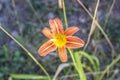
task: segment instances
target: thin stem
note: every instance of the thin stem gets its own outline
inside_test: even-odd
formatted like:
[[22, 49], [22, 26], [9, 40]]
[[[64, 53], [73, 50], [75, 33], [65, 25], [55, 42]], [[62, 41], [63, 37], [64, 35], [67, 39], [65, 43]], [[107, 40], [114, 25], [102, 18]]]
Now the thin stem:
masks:
[[34, 13], [37, 19], [40, 21], [41, 25], [45, 26], [44, 25], [42, 21], [41, 22], [40, 16], [36, 11], [32, 4], [31, 4], [30, 0], [27, 0], [28, 3], [31, 9]]
[[83, 50], [84, 51], [85, 51], [89, 43], [91, 37], [96, 27], [95, 23], [94, 25], [96, 17], [98, 9], [99, 4], [99, 0], [98, 0], [96, 6], [94, 13], [93, 19], [90, 32], [89, 33], [88, 37], [87, 42]]
[[107, 24], [109, 20], [110, 15], [114, 6], [115, 2], [115, 0], [113, 0], [112, 5], [111, 5], [109, 10], [107, 14], [105, 22], [103, 26], [104, 30], [106, 29]]
[[76, 61], [77, 64], [75, 65], [77, 66], [80, 77], [81, 80], [86, 80], [86, 78], [83, 68], [81, 60], [82, 55], [79, 55], [77, 52], [75, 53], [74, 54]]
[[[95, 22], [96, 25], [102, 33], [110, 46], [111, 47], [112, 55], [116, 54], [115, 53], [114, 47], [111, 42], [107, 35], [104, 31], [96, 19]], [[93, 20], [93, 16], [89, 11], [83, 4], [80, 0], [77, 0], [78, 2], [88, 14]]]
[[117, 58], [114, 59], [107, 67], [101, 75], [99, 79], [97, 80], [102, 80], [102, 79], [107, 71], [120, 60], [120, 55], [118, 55]]
[[66, 10], [64, 2], [64, 0], [62, 0], [63, 11], [64, 19], [66, 27], [67, 29], [68, 27], [67, 17], [66, 14]]
[[75, 68], [79, 74], [79, 77], [81, 77], [80, 73], [76, 64], [73, 53], [72, 53], [71, 49], [68, 48], [68, 50], [71, 56], [73, 63], [75, 67]]
[[72, 51], [70, 51], [72, 50], [68, 48], [68, 50], [72, 58], [73, 62], [74, 65], [76, 69], [79, 74], [80, 79], [82, 80], [86, 80], [86, 78], [83, 68], [81, 61], [82, 54], [80, 57], [78, 53], [74, 53], [74, 55]]
[[68, 48], [68, 50], [72, 58], [74, 64], [75, 66], [75, 60], [72, 52], [71, 49]]
[[14, 41], [26, 52], [27, 52], [27, 53], [33, 60], [43, 71], [47, 76], [48, 76], [49, 80], [51, 80], [49, 74], [48, 73], [44, 68], [37, 60], [32, 54], [32, 53], [29, 52], [21, 43], [17, 40], [6, 30], [1, 26], [1, 23], [0, 25], [0, 29], [5, 33]]
[[[74, 56], [71, 50], [71, 49], [68, 48], [68, 50], [70, 54], [73, 61], [73, 63], [76, 69], [79, 74], [79, 76], [82, 80], [86, 80], [86, 79], [83, 69], [81, 61], [80, 64], [79, 62], [80, 67], [77, 66]], [[68, 24], [67, 20], [66, 11], [65, 7], [64, 0], [62, 0], [63, 10], [64, 17], [66, 28], [68, 28]], [[79, 69], [80, 69], [80, 70], [79, 71]]]

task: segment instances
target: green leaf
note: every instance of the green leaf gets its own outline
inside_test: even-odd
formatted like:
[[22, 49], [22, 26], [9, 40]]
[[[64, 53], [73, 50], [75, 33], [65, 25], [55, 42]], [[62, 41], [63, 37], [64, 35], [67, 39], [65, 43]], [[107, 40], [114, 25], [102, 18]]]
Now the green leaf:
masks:
[[37, 79], [48, 80], [48, 77], [47, 76], [43, 76], [32, 74], [10, 74], [10, 77], [16, 79], [33, 79], [33, 80]]
[[76, 65], [78, 69], [77, 69], [80, 75], [81, 80], [86, 80], [85, 72], [84, 72], [81, 61], [81, 57], [77, 51], [74, 55], [76, 63]]
[[[90, 62], [91, 63], [94, 70], [95, 71], [97, 71], [97, 67], [95, 63], [93, 57], [94, 59], [94, 57], [85, 52], [81, 51], [78, 52], [78, 53], [86, 57]], [[99, 64], [99, 61], [96, 62]]]
[[96, 64], [97, 71], [100, 71], [100, 64], [99, 59], [95, 56], [91, 56], [94, 60]]

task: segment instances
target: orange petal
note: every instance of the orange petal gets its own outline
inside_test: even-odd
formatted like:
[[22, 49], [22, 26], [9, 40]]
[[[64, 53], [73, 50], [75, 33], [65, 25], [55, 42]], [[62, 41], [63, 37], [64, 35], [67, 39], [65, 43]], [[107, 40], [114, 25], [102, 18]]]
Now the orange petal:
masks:
[[56, 50], [57, 47], [54, 45], [53, 41], [50, 40], [48, 41], [41, 46], [38, 50], [38, 52], [40, 56], [46, 56], [48, 53], [53, 51]]
[[79, 30], [79, 28], [75, 26], [71, 26], [73, 27], [70, 27], [66, 29], [64, 34], [67, 36], [71, 36]]
[[49, 19], [49, 24], [54, 34], [61, 33], [63, 33], [63, 26], [61, 20], [59, 18], [55, 18], [50, 20]]
[[77, 37], [73, 36], [68, 36], [67, 39], [66, 47], [71, 48], [79, 48], [84, 46], [84, 41], [81, 39]]
[[66, 62], [67, 60], [67, 53], [65, 47], [61, 47], [63, 48], [58, 48], [59, 55], [60, 59], [62, 62]]
[[42, 31], [42, 32], [46, 37], [51, 38], [52, 38], [52, 34], [51, 30], [45, 27]]

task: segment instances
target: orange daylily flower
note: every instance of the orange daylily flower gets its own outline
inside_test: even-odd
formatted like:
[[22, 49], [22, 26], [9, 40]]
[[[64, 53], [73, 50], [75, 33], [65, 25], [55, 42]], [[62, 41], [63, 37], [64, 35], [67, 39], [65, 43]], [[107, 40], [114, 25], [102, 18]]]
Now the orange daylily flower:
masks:
[[62, 62], [66, 62], [67, 60], [67, 55], [66, 48], [79, 48], [84, 46], [84, 41], [81, 39], [75, 36], [71, 36], [79, 30], [79, 28], [74, 26], [68, 28], [64, 31], [62, 23], [60, 19], [58, 18], [53, 18], [55, 19], [50, 19], [49, 21], [50, 27], [51, 29], [45, 27], [42, 31], [42, 32], [46, 37], [50, 39], [51, 40], [49, 40], [42, 45], [38, 50], [39, 55], [41, 56], [45, 56], [50, 52], [54, 51], [58, 48], [59, 55], [60, 59]]

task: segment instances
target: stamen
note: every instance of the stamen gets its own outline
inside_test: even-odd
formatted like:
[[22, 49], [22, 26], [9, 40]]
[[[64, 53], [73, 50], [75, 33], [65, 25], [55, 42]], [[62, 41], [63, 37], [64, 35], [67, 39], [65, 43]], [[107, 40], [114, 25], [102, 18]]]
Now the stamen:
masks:
[[54, 38], [54, 43], [57, 47], [61, 48], [61, 47], [65, 46], [66, 42], [67, 42], [66, 37], [66, 35], [59, 33], [60, 34], [56, 34], [53, 38]]

